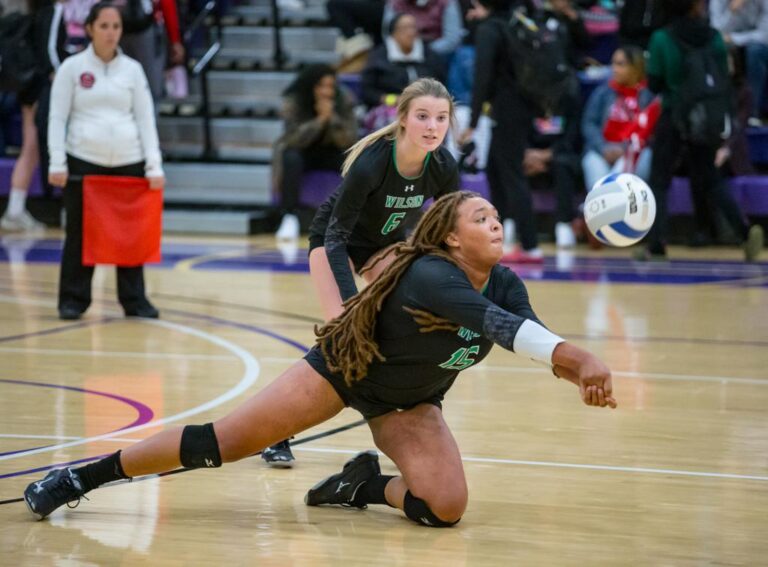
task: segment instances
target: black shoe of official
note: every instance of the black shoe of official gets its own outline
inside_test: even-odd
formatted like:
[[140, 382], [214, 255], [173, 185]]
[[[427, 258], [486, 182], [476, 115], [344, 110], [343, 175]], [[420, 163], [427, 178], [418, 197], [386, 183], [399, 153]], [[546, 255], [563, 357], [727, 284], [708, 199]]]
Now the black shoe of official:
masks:
[[83, 311], [76, 307], [67, 305], [63, 305], [59, 310], [59, 320], [78, 320], [82, 315]]
[[261, 457], [266, 463], [275, 468], [291, 468], [295, 459], [290, 447], [290, 443], [287, 439], [262, 450]]
[[305, 497], [305, 504], [309, 506], [315, 506], [327, 504], [336, 504], [349, 507], [367, 508], [367, 505], [355, 503], [355, 498], [360, 487], [366, 482], [380, 474], [378, 455], [375, 450], [369, 450], [356, 455], [345, 464], [342, 471], [321, 481], [309, 490]]
[[137, 307], [127, 308], [124, 309], [126, 317], [135, 317], [155, 319], [159, 318], [159, 312], [152, 304], [146, 301]]
[[[44, 479], [29, 484], [24, 493], [24, 499], [29, 510], [36, 519], [41, 520], [62, 505], [66, 504], [71, 508], [76, 507], [84, 496], [85, 491], [81, 480], [78, 475], [68, 468], [50, 471]], [[72, 502], [76, 503], [70, 506]]]

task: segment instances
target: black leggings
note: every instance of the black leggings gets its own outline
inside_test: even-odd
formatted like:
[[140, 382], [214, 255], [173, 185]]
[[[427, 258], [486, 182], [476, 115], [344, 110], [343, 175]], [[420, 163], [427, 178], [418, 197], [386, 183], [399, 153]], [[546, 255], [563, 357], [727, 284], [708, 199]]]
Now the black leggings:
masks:
[[[661, 252], [666, 244], [668, 217], [667, 195], [683, 145], [686, 147], [687, 167], [693, 201], [697, 211], [697, 223], [711, 226], [714, 221], [713, 214], [716, 209], [721, 210], [729, 223], [738, 234], [743, 236], [748, 229], [738, 206], [727, 188], [726, 184], [722, 183], [714, 162], [717, 146], [709, 146], [686, 143], [673, 123], [669, 110], [663, 110], [655, 129], [650, 179], [649, 183], [656, 199], [657, 213], [655, 222], [648, 236], [647, 245], [651, 252]], [[706, 231], [706, 226], [696, 226], [698, 230]]]

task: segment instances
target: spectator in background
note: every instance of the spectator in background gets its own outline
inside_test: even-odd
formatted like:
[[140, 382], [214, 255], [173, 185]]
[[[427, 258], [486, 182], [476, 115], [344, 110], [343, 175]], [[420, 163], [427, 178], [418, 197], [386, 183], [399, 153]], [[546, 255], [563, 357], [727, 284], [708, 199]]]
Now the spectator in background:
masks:
[[168, 63], [172, 66], [184, 64], [185, 50], [181, 37], [176, 0], [115, 0], [114, 3], [121, 11], [124, 23], [124, 33], [120, 44], [126, 55], [140, 62], [147, 77], [154, 102], [156, 103], [163, 97], [164, 81], [164, 72]]
[[[600, 178], [613, 172], [632, 171], [647, 182], [650, 176], [651, 150], [642, 134], [650, 134], [647, 128], [641, 129], [639, 122], [643, 112], [655, 98], [648, 89], [645, 79], [645, 63], [642, 49], [631, 44], [617, 49], [612, 56], [612, 78], [595, 89], [588, 99], [582, 120], [582, 132], [585, 148], [582, 165], [586, 187], [591, 188]], [[627, 163], [628, 152], [632, 151], [632, 134], [637, 134], [639, 156], [631, 163]]]
[[[38, 68], [30, 80], [26, 82], [16, 94], [16, 101], [21, 108], [22, 128], [22, 144], [11, 175], [11, 184], [8, 203], [5, 211], [0, 220], [0, 229], [7, 231], [43, 230], [44, 225], [35, 219], [26, 209], [27, 197], [35, 170], [39, 163], [39, 150], [37, 132], [34, 120], [37, 102], [46, 80], [42, 69]], [[2, 6], [2, 14], [18, 13], [26, 16], [34, 21], [33, 5], [25, 0], [21, 2], [7, 1]], [[31, 28], [33, 36], [35, 28], [34, 23]]]
[[382, 33], [386, 34], [389, 24], [396, 14], [409, 14], [415, 18], [419, 35], [428, 46], [443, 59], [446, 69], [451, 56], [460, 45], [464, 32], [458, 0], [387, 0], [384, 11]]
[[367, 65], [362, 74], [362, 100], [370, 110], [364, 121], [367, 130], [372, 131], [388, 124], [394, 120], [397, 112], [397, 104], [401, 91], [415, 80], [422, 77], [431, 77], [443, 82], [443, 67], [440, 58], [419, 38], [415, 18], [406, 14], [398, 14], [390, 21], [390, 33], [382, 45], [373, 50], [368, 59]]
[[62, 61], [69, 55], [65, 15], [65, 1], [35, 0], [33, 45], [40, 68], [42, 84], [38, 98], [34, 120], [37, 131], [41, 182], [48, 194], [50, 187], [47, 182], [48, 174], [47, 129], [51, 86], [54, 74], [60, 66]]
[[709, 0], [709, 9], [712, 25], [721, 32], [727, 45], [742, 50], [746, 64], [746, 77], [753, 93], [753, 103], [749, 120], [750, 125], [761, 126], [761, 112], [764, 102], [765, 84], [768, 77], [768, 0]]
[[575, 216], [574, 198], [580, 186], [581, 172], [579, 164], [580, 128], [578, 95], [567, 94], [561, 100], [552, 115], [533, 119], [529, 130], [528, 145], [524, 153], [523, 168], [531, 187], [554, 188], [557, 199], [557, 205], [555, 217], [555, 240], [558, 248], [569, 248], [576, 245], [576, 238], [571, 224]]
[[458, 138], [458, 146], [465, 146], [472, 138], [485, 104], [491, 103], [493, 125], [486, 171], [492, 202], [505, 222], [505, 232], [512, 232], [506, 227], [512, 224], [506, 220], [514, 219], [515, 229], [520, 238], [521, 248], [504, 257], [502, 261], [538, 263], [543, 262], [543, 253], [539, 247], [536, 223], [529, 184], [523, 169], [523, 160], [528, 141], [528, 135], [535, 112], [533, 106], [521, 93], [510, 52], [510, 35], [508, 31], [514, 0], [482, 0], [483, 5], [490, 10], [489, 16], [479, 24], [476, 33], [476, 60], [470, 124]]
[[284, 91], [283, 117], [285, 122], [284, 133], [276, 143], [273, 151], [274, 161], [273, 166], [274, 186], [278, 188], [281, 210], [283, 215], [276, 237], [281, 240], [296, 240], [300, 234], [300, 226], [296, 213], [298, 209], [302, 177], [305, 171], [312, 169], [325, 169], [338, 171], [343, 163], [345, 150], [353, 144], [357, 137], [357, 127], [351, 99], [337, 84], [335, 72], [329, 65], [319, 64], [306, 67]]
[[487, 17], [490, 12], [477, 0], [460, 0], [460, 4], [465, 32], [461, 44], [455, 51], [450, 63], [448, 73], [447, 86], [456, 103], [470, 105], [472, 96], [475, 60], [475, 34], [478, 24]]
[[341, 31], [342, 36], [337, 39], [336, 52], [345, 60], [349, 60], [379, 44], [382, 42], [382, 23], [385, 0], [328, 0], [326, 7], [330, 23]]
[[664, 26], [668, 20], [664, 7], [664, 0], [623, 0], [619, 14], [619, 45], [635, 45], [647, 49], [651, 34], [656, 30]]
[[547, 20], [547, 25], [554, 25], [548, 20], [552, 19], [566, 28], [567, 32], [564, 36], [568, 42], [568, 59], [574, 69], [578, 69], [584, 67], [585, 52], [590, 47], [591, 41], [590, 37], [583, 20], [577, 9], [571, 4], [571, 0], [550, 0], [548, 7], [544, 11]]
[[[65, 187], [63, 194], [67, 220], [59, 286], [59, 317], [64, 320], [78, 320], [91, 303], [91, 283], [94, 267], [82, 265], [82, 180], [72, 178], [88, 175], [102, 175], [147, 177], [151, 188], [160, 189], [165, 185], [152, 99], [145, 75], [139, 63], [123, 54], [118, 48], [122, 29], [120, 13], [111, 3], [101, 2], [93, 6], [86, 21], [86, 28], [92, 42], [84, 51], [66, 59], [53, 80], [48, 137], [50, 160], [49, 182], [54, 186]], [[145, 296], [143, 266], [117, 268], [117, 294], [126, 316], [157, 318], [160, 314]]]
[[[706, 7], [705, 0], [680, 0], [670, 6], [671, 25], [655, 31], [650, 40], [648, 66], [649, 88], [662, 96], [662, 111], [654, 132], [653, 153], [649, 185], [655, 193], [657, 208], [656, 220], [647, 238], [645, 248], [637, 259], [666, 259], [667, 205], [667, 194], [680, 154], [685, 150], [692, 192], [703, 192], [694, 199], [711, 202], [735, 221], [742, 216], [731, 194], [719, 183], [715, 163], [716, 153], [722, 143], [687, 139], [679, 118], [685, 109], [680, 108], [680, 90], [682, 85], [683, 69], [686, 65], [686, 52], [678, 45], [681, 41], [698, 49], [706, 47], [717, 54], [719, 68], [708, 70], [710, 81], [717, 77], [728, 76], [726, 48], [720, 33], [709, 25], [705, 16]], [[742, 219], [740, 223], [745, 246], [746, 261], [755, 261], [763, 246], [763, 231], [759, 225], [748, 226]]]

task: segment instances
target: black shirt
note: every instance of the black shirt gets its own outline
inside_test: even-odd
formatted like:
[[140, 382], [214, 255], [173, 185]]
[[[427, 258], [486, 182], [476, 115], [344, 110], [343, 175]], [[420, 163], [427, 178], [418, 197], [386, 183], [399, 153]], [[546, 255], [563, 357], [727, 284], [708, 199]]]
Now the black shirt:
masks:
[[320, 207], [310, 228], [310, 234], [323, 235], [326, 253], [343, 301], [355, 295], [357, 290], [349, 263], [348, 246], [380, 249], [397, 242], [405, 240], [406, 232], [414, 226], [420, 215], [420, 211], [425, 201], [458, 190], [459, 176], [457, 164], [451, 154], [442, 146], [427, 155], [421, 174], [412, 178], [404, 177], [398, 172], [395, 160], [395, 144], [393, 140], [380, 139], [364, 150], [354, 163], [338, 188]]
[[[342, 375], [329, 372], [319, 346], [315, 346], [305, 357], [309, 364], [331, 383], [346, 403], [359, 410], [368, 418], [394, 410], [412, 407], [419, 403], [440, 400], [453, 383], [459, 372], [481, 361], [489, 352], [494, 342], [511, 351], [518, 328], [527, 318], [541, 324], [530, 305], [526, 289], [519, 277], [508, 269], [498, 265], [493, 268], [488, 283], [481, 293], [475, 290], [462, 270], [446, 260], [435, 256], [425, 256], [418, 259], [406, 270], [396, 288], [385, 302], [377, 319], [375, 338], [385, 362], [374, 359], [365, 378], [350, 387], [345, 384]], [[403, 306], [427, 311], [462, 326], [458, 331], [439, 331], [421, 333], [412, 315], [404, 310]]]

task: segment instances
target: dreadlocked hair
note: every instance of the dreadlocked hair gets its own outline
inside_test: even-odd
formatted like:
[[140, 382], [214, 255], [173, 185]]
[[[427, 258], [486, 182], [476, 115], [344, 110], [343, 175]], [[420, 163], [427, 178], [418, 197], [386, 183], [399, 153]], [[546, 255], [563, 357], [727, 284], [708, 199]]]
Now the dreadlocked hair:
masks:
[[[387, 298], [395, 288], [408, 267], [418, 258], [425, 255], [433, 255], [443, 258], [452, 263], [457, 264], [446, 250], [445, 239], [455, 227], [458, 206], [465, 201], [481, 195], [468, 191], [459, 191], [443, 196], [432, 205], [420, 220], [409, 239], [377, 254], [362, 273], [371, 269], [387, 255], [394, 252], [395, 259], [376, 280], [344, 303], [344, 313], [319, 328], [315, 327], [315, 333], [328, 369], [332, 372], [342, 373], [348, 387], [366, 376], [368, 367], [375, 358], [381, 361], [385, 360], [379, 349], [374, 337], [375, 333], [376, 318]], [[459, 329], [456, 325], [425, 311], [404, 308], [421, 327], [420, 332]]]

